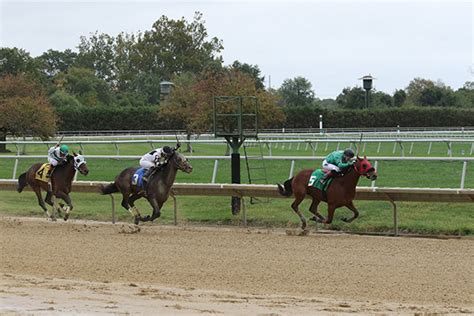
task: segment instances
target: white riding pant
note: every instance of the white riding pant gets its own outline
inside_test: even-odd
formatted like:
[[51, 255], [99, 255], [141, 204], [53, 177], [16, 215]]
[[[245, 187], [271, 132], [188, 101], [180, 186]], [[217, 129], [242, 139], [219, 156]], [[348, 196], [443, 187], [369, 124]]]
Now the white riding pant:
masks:
[[322, 165], [325, 170], [329, 171], [333, 171], [340, 172], [340, 168], [337, 166], [333, 164], [328, 163], [326, 160], [324, 160]]
[[152, 167], [155, 167], [155, 163], [151, 161], [141, 158], [140, 161], [140, 166], [146, 169], [148, 169]]
[[51, 165], [55, 167], [56, 166], [60, 163], [59, 162], [53, 158], [48, 156], [48, 161]]

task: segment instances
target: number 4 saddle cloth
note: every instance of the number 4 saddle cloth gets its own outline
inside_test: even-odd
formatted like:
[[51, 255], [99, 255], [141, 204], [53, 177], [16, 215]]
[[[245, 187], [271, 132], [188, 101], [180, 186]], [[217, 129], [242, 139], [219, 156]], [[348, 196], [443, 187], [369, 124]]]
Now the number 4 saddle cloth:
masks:
[[51, 172], [49, 171], [53, 168], [50, 163], [45, 163], [36, 171], [35, 175], [35, 179], [46, 183], [50, 180], [49, 179], [47, 175]]

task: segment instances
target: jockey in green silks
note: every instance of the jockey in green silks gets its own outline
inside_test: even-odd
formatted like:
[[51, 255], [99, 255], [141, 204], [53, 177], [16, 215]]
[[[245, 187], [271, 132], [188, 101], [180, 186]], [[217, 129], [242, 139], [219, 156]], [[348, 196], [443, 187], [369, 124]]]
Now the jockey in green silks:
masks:
[[354, 160], [353, 159], [355, 155], [352, 149], [347, 149], [345, 150], [335, 151], [328, 155], [324, 160], [322, 164], [325, 175], [320, 179], [321, 183], [326, 182], [330, 178], [341, 172], [341, 170], [353, 164]]

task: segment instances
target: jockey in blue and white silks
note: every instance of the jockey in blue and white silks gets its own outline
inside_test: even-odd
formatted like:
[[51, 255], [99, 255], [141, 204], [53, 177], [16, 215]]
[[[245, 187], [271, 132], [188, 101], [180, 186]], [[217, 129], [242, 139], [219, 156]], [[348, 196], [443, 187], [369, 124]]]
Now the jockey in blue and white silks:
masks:
[[147, 170], [146, 171], [143, 177], [143, 181], [146, 183], [148, 180], [148, 178], [154, 169], [155, 168], [160, 167], [167, 162], [168, 158], [170, 157], [173, 151], [170, 146], [164, 146], [164, 147], [156, 149], [142, 156], [140, 160], [140, 166]]

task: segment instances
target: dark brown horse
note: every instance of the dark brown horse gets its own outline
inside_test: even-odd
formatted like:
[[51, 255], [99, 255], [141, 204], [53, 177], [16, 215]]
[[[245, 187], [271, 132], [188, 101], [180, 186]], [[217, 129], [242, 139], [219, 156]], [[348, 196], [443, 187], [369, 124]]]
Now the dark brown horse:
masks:
[[[161, 208], [169, 196], [170, 190], [174, 182], [178, 169], [187, 173], [191, 173], [192, 167], [186, 158], [181, 154], [175, 148], [167, 163], [158, 170], [149, 176], [146, 192], [136, 185], [132, 183], [133, 177], [135, 173], [139, 168], [131, 167], [123, 170], [116, 178], [114, 182], [106, 186], [102, 187], [102, 194], [109, 194], [117, 192], [121, 192], [122, 196], [122, 200], [121, 205], [134, 216], [134, 221], [136, 225], [141, 221], [152, 221], [161, 216]], [[146, 197], [153, 209], [152, 216], [141, 217], [139, 210], [135, 207], [134, 202], [142, 197]]]
[[[84, 158], [85, 157], [80, 154], [73, 153], [73, 155], [68, 155], [65, 163], [57, 166], [55, 168], [51, 175], [51, 183], [41, 181], [36, 179], [35, 176], [36, 172], [40, 169], [43, 164], [41, 163], [37, 163], [33, 165], [24, 173], [19, 176], [17, 190], [20, 194], [28, 184], [36, 194], [39, 204], [46, 214], [49, 219], [56, 220], [55, 215], [56, 210], [61, 217], [61, 210], [65, 210], [64, 220], [68, 220], [69, 213], [73, 208], [72, 202], [69, 194], [71, 191], [71, 185], [77, 169], [82, 175], [87, 175], [89, 171]], [[56, 199], [52, 200], [53, 197], [61, 199], [68, 205], [64, 208], [63, 204], [57, 202]], [[52, 213], [50, 215], [44, 201], [53, 207]], [[41, 189], [47, 192], [45, 199], [42, 198]]]
[[[306, 219], [300, 211], [298, 206], [308, 194], [312, 199], [312, 203], [309, 210], [314, 214], [312, 220], [326, 224], [332, 223], [335, 209], [344, 206], [350, 209], [353, 213], [352, 218], [343, 218], [342, 220], [349, 223], [358, 217], [359, 213], [353, 203], [357, 186], [360, 176], [365, 176], [372, 181], [377, 178], [377, 173], [368, 160], [364, 158], [357, 157], [353, 165], [348, 167], [341, 176], [334, 178], [332, 182], [327, 190], [327, 194], [324, 195], [322, 191], [312, 186], [307, 186], [314, 169], [309, 169], [303, 170], [292, 178], [284, 182], [283, 186], [278, 183], [278, 188], [281, 195], [289, 197], [293, 194], [295, 199], [291, 206], [293, 210], [297, 213], [302, 223], [302, 230], [306, 229], [307, 223]], [[326, 219], [318, 212], [318, 206], [321, 201], [328, 202], [328, 214]]]

